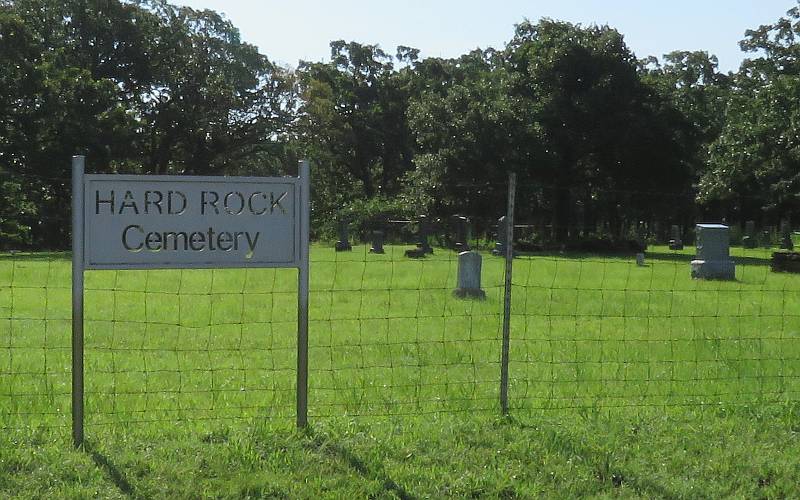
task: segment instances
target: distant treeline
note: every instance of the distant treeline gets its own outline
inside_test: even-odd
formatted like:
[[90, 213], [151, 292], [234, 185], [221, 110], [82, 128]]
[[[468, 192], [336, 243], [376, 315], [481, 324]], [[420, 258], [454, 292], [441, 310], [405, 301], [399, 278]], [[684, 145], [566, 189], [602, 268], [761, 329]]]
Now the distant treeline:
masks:
[[548, 19], [518, 24], [505, 47], [476, 50], [453, 59], [419, 58], [419, 49], [401, 46], [392, 55], [373, 45], [333, 40], [330, 62], [300, 62], [296, 69], [280, 67], [241, 39], [235, 26], [215, 12], [174, 6], [160, 0], [0, 0], [0, 247], [60, 248], [69, 242], [70, 155], [86, 154], [88, 172], [275, 175], [292, 174], [299, 157], [313, 161], [313, 221], [316, 235], [330, 234], [337, 216], [366, 220], [423, 214], [441, 218], [458, 213], [491, 219], [505, 212], [507, 171], [518, 172], [517, 216], [550, 229], [535, 237], [557, 243], [587, 237], [622, 238], [636, 220], [687, 226], [699, 218], [774, 225], [800, 213], [800, 12], [796, 7], [773, 24], [746, 31], [740, 47], [751, 54], [736, 73], [719, 73], [716, 58], [704, 51], [678, 52], [640, 59], [626, 46], [622, 34], [608, 26], [582, 26]]

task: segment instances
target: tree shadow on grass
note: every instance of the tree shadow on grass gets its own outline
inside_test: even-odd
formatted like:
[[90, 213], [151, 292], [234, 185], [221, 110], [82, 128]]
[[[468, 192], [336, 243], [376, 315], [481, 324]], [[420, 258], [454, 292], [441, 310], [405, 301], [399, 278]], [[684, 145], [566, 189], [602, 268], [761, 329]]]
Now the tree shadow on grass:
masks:
[[130, 498], [139, 498], [135, 491], [134, 487], [128, 482], [124, 475], [116, 465], [107, 457], [97, 450], [95, 446], [90, 442], [85, 442], [84, 449], [99, 468], [104, 471], [113, 484], [126, 496]]
[[314, 446], [314, 450], [322, 453], [332, 458], [342, 460], [351, 468], [363, 477], [367, 479], [381, 482], [384, 489], [387, 493], [392, 493], [403, 500], [416, 498], [389, 477], [383, 470], [371, 471], [365, 463], [349, 450], [340, 444], [316, 434], [311, 428], [305, 430], [305, 434], [309, 440], [309, 444]]
[[72, 256], [71, 252], [61, 251], [45, 251], [39, 252], [35, 251], [27, 252], [29, 251], [11, 252], [4, 251], [0, 253], [0, 262], [16, 260], [19, 261], [45, 261], [49, 260], [60, 261], [66, 261], [71, 260]]
[[[646, 252], [645, 257], [653, 260], [673, 262], [683, 262], [688, 264], [695, 259], [694, 255], [675, 253], [651, 252]], [[764, 265], [769, 266], [771, 263], [771, 257], [763, 257], [743, 256], [733, 255], [730, 257], [736, 264], [751, 265]]]

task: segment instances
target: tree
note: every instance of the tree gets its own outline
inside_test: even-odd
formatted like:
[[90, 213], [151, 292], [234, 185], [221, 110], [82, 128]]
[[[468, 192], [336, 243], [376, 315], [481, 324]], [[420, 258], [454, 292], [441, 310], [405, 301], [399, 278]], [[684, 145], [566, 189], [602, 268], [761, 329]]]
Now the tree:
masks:
[[[339, 40], [331, 43], [331, 63], [301, 63], [298, 73], [302, 103], [300, 107], [297, 133], [303, 148], [316, 165], [314, 191], [320, 205], [314, 208], [319, 216], [325, 217], [333, 214], [354, 201], [395, 195], [400, 191], [402, 174], [411, 168], [414, 147], [406, 116], [409, 92], [412, 92], [414, 76], [410, 66], [416, 60], [418, 51], [408, 47], [399, 47], [396, 60], [377, 46]], [[406, 66], [395, 71], [395, 62]]]
[[287, 129], [293, 119], [296, 107], [293, 80], [287, 71], [272, 64], [252, 46], [241, 42], [237, 29], [216, 13], [172, 6], [160, 0], [130, 3], [117, 0], [17, 0], [0, 4], [0, 27], [3, 31], [0, 77], [4, 93], [0, 98], [0, 161], [11, 177], [27, 186], [27, 199], [35, 205], [38, 219], [31, 224], [32, 242], [39, 245], [64, 245], [68, 236], [64, 212], [69, 200], [69, 157], [79, 152], [87, 155], [90, 172], [125, 171], [152, 173], [174, 173], [275, 172], [274, 163], [262, 162], [267, 153], [285, 152]]
[[277, 146], [293, 118], [295, 99], [292, 79], [287, 71], [273, 64], [253, 46], [242, 42], [238, 31], [232, 24], [213, 11], [171, 6], [164, 2], [152, 2], [149, 8], [158, 17], [159, 23], [153, 44], [157, 48], [149, 56], [152, 81], [142, 89], [143, 96], [135, 105], [141, 121], [145, 169], [153, 173], [182, 173], [205, 174], [244, 170], [255, 167], [253, 159]]
[[[517, 171], [519, 183], [518, 213], [524, 217], [550, 216], [556, 241], [563, 242], [577, 235], [578, 215], [590, 231], [602, 217], [611, 223], [614, 233], [620, 236], [624, 210], [628, 221], [667, 215], [674, 209], [674, 198], [662, 195], [660, 203], [653, 204], [653, 193], [671, 194], [687, 191], [689, 180], [686, 152], [671, 128], [679, 118], [678, 112], [640, 79], [635, 58], [618, 32], [607, 27], [584, 27], [544, 19], [535, 25], [526, 21], [516, 27], [515, 35], [503, 51], [475, 51], [454, 61], [424, 61], [416, 66], [426, 89], [411, 107], [411, 124], [420, 148], [410, 186], [427, 195], [426, 202], [440, 211], [462, 210], [467, 207], [496, 216], [504, 211], [504, 188], [507, 171]], [[472, 190], [461, 188], [458, 183], [477, 186]]]
[[409, 122], [417, 141], [419, 151], [415, 159], [415, 170], [407, 175], [407, 193], [422, 210], [440, 215], [462, 213], [494, 219], [503, 209], [505, 199], [507, 172], [511, 170], [521, 170], [533, 145], [527, 143], [533, 137], [523, 120], [518, 100], [508, 94], [504, 82], [508, 77], [495, 50], [474, 50], [455, 60], [430, 59], [417, 64], [418, 84], [423, 90], [413, 99], [409, 111]]
[[796, 98], [800, 91], [800, 64], [797, 59], [800, 49], [797, 38], [800, 33], [800, 9], [794, 8], [776, 22], [746, 32], [746, 37], [740, 44], [744, 51], [761, 53], [759, 57], [745, 60], [734, 78], [724, 126], [717, 140], [711, 145], [708, 169], [701, 178], [699, 200], [722, 215], [727, 215], [743, 219], [762, 219], [766, 223], [776, 223], [783, 217], [800, 214], [800, 110]]

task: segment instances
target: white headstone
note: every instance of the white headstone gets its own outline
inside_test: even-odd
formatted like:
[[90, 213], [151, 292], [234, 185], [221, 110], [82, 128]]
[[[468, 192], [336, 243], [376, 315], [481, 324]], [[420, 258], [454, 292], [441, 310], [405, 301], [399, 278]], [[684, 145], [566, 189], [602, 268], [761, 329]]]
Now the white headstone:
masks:
[[729, 256], [730, 233], [728, 226], [720, 224], [696, 224], [696, 246], [697, 254], [695, 260], [691, 260], [691, 278], [734, 280], [735, 276], [735, 265]]
[[482, 257], [478, 252], [473, 251], [459, 252], [458, 259], [458, 285], [454, 292], [457, 297], [470, 297], [485, 298], [485, 293], [481, 288], [481, 279]]

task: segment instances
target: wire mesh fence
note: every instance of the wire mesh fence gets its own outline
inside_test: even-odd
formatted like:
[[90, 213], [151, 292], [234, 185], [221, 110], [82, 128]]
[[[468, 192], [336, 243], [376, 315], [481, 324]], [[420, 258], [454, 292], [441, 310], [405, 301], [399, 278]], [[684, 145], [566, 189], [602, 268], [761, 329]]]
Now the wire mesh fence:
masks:
[[595, 408], [685, 406], [765, 403], [795, 399], [800, 389], [800, 336], [800, 282], [795, 275], [770, 272], [770, 250], [736, 250], [736, 281], [694, 280], [690, 277], [691, 252], [670, 251], [665, 247], [649, 248], [645, 265], [639, 267], [631, 257], [609, 258], [581, 255], [522, 258], [515, 262], [514, 306], [511, 355], [512, 390], [510, 400], [514, 408]]
[[[734, 281], [692, 280], [689, 268], [695, 249], [670, 250], [664, 242], [649, 245], [641, 266], [630, 251], [613, 255], [563, 250], [518, 251], [513, 261], [509, 404], [512, 412], [771, 404], [796, 400], [800, 389], [800, 276], [771, 271], [772, 247], [731, 248], [737, 276]], [[399, 224], [384, 230], [383, 253], [374, 252], [374, 241], [355, 241], [347, 251], [337, 251], [333, 243], [315, 243], [311, 250], [311, 295], [309, 353], [309, 417], [415, 415], [440, 412], [499, 412], [505, 259], [491, 254], [494, 235], [473, 235], [471, 242], [481, 241], [483, 299], [456, 297], [459, 259], [451, 232], [431, 236], [432, 253], [423, 252], [408, 236], [418, 229]], [[284, 269], [217, 269], [207, 270], [86, 271], [86, 426], [110, 426], [136, 423], [268, 418], [292, 420], [295, 413], [297, 270]], [[69, 253], [0, 254], [0, 428], [70, 425], [70, 384], [71, 266]], [[492, 227], [491, 218], [474, 217], [480, 226]]]

